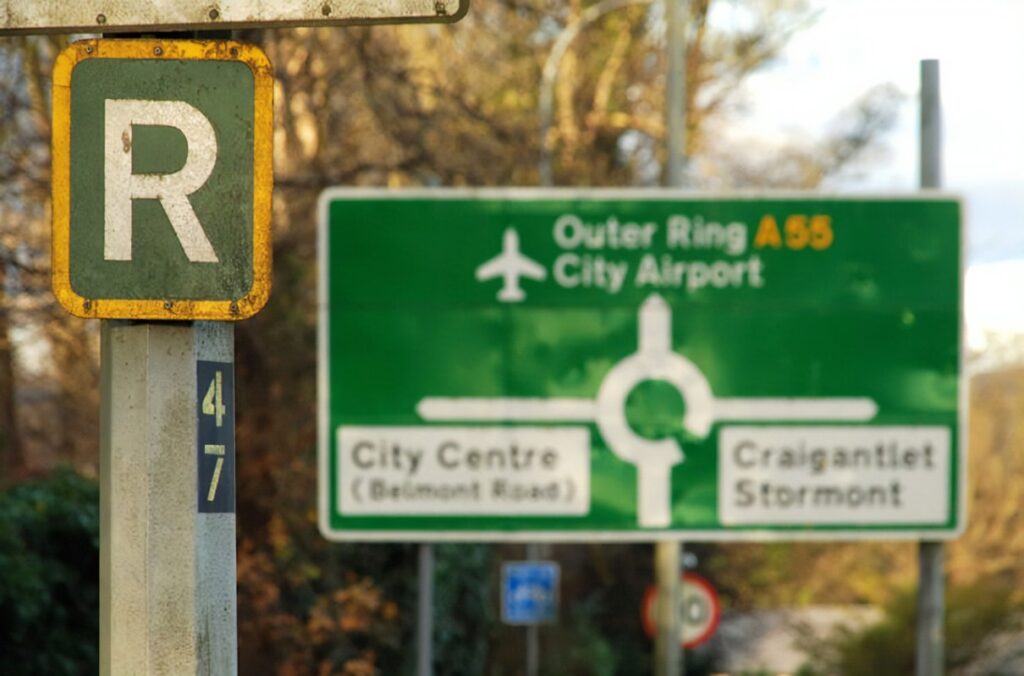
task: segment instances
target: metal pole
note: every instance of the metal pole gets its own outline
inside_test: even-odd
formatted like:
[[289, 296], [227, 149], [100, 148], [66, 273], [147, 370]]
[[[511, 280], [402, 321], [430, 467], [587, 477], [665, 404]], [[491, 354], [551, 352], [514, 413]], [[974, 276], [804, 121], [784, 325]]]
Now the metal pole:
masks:
[[539, 648], [539, 630], [538, 625], [534, 624], [527, 625], [526, 644], [526, 676], [537, 676], [539, 672], [540, 651]]
[[434, 588], [434, 570], [435, 566], [434, 547], [431, 543], [424, 543], [419, 546], [418, 573], [419, 582], [418, 597], [417, 647], [417, 676], [433, 676], [433, 618], [434, 602], [433, 598]]
[[943, 673], [944, 653], [943, 619], [944, 615], [944, 547], [942, 542], [921, 541], [919, 545], [919, 584], [917, 602], [918, 617], [916, 631], [916, 676], [936, 676]]
[[920, 132], [920, 187], [926, 189], [940, 188], [942, 184], [942, 130], [939, 64], [938, 60], [923, 60], [920, 65], [921, 71]]
[[[917, 602], [916, 652], [916, 676], [938, 676], [944, 672], [944, 638], [943, 631], [944, 609], [944, 546], [942, 542], [921, 541], [919, 545], [919, 584]], [[939, 62], [935, 60], [923, 60], [921, 64], [920, 137], [920, 187], [926, 189], [940, 188], [942, 181], [942, 133], [939, 76]]]
[[[667, 187], [676, 188], [685, 186], [685, 150], [685, 77], [686, 24], [688, 16], [687, 0], [665, 0], [667, 30], [666, 47], [667, 51], [666, 98], [667, 160], [664, 178]], [[656, 579], [658, 590], [657, 621], [657, 634], [655, 644], [655, 675], [660, 676], [679, 676], [685, 672], [684, 657], [681, 641], [681, 562], [683, 543], [674, 541], [661, 541], [656, 544]]]
[[[104, 321], [101, 328], [101, 469], [100, 670], [102, 674], [237, 674], [237, 628], [234, 476], [233, 325], [226, 323], [143, 323]], [[202, 396], [208, 378], [211, 395]]]
[[667, 161], [666, 185], [670, 187], [684, 187], [686, 183], [686, 151], [685, 146], [686, 116], [686, 80], [685, 63], [687, 35], [686, 28], [689, 11], [687, 0], [666, 0], [667, 37], [666, 42], [668, 67], [667, 71], [666, 94]]
[[655, 653], [654, 672], [656, 676], [678, 676], [682, 673], [683, 653], [681, 645], [680, 616], [680, 545], [673, 541], [658, 541], [655, 546], [655, 571], [657, 588]]
[[[529, 624], [526, 628], [526, 676], [537, 676], [539, 672], [540, 653], [539, 644], [539, 628], [537, 624]], [[536, 543], [528, 543], [526, 546], [526, 559], [532, 563], [540, 559], [542, 546]]]

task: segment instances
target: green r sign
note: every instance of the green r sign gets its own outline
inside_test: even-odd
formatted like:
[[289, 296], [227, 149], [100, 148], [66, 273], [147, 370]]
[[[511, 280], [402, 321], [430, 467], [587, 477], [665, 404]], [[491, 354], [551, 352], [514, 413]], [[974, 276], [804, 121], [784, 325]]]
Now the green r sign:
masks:
[[257, 312], [269, 295], [270, 106], [271, 87], [268, 61], [257, 48], [238, 43], [143, 40], [96, 40], [72, 44], [55, 66], [54, 291], [68, 310], [81, 316], [165, 319], [239, 319]]

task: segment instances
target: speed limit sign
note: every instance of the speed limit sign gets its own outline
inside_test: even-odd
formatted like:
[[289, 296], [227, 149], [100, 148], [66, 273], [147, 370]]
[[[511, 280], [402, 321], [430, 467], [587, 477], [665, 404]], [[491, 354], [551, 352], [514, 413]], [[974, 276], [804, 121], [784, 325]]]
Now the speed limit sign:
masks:
[[[715, 589], [706, 579], [695, 573], [685, 572], [682, 576], [682, 601], [679, 609], [682, 627], [681, 642], [684, 648], [692, 648], [708, 640], [716, 630], [720, 621], [721, 611], [718, 595]], [[656, 624], [655, 619], [656, 609], [657, 589], [655, 585], [651, 585], [647, 588], [642, 605], [642, 620], [644, 628], [649, 637], [654, 637], [656, 633]]]

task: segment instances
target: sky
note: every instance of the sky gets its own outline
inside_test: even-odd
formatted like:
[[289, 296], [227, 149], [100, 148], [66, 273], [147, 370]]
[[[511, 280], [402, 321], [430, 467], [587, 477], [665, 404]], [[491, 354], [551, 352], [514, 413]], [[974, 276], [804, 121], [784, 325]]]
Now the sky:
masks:
[[967, 237], [965, 308], [969, 346], [982, 348], [985, 330], [1024, 332], [1024, 301], [1014, 306], [1006, 301], [1024, 296], [1024, 31], [1024, 1], [998, 0], [810, 0], [818, 15], [813, 25], [795, 34], [778, 63], [751, 78], [747, 91], [748, 116], [743, 123], [753, 133], [770, 137], [814, 136], [862, 94], [876, 84], [894, 83], [905, 96], [897, 125], [885, 136], [886, 154], [867, 168], [865, 176], [829, 186], [836, 191], [891, 193], [912, 191], [918, 186], [918, 103], [920, 60], [939, 59], [943, 123], [943, 189], [963, 197]]

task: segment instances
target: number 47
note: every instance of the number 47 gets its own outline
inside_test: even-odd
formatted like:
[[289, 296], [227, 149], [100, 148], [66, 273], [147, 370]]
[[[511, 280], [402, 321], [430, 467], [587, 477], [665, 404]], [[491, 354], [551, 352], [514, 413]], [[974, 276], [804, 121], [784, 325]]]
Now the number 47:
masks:
[[223, 425], [223, 418], [226, 412], [226, 408], [223, 402], [223, 379], [222, 372], [218, 370], [210, 384], [202, 403], [202, 413], [208, 415], [214, 415], [217, 428]]
[[[222, 372], [217, 370], [204, 397], [201, 410], [203, 414], [215, 416], [215, 423], [217, 427], [221, 427], [226, 413], [223, 397], [223, 379]], [[204, 444], [204, 454], [218, 456], [207, 497], [207, 502], [213, 502], [215, 499], [220, 477], [225, 459], [226, 451], [224, 444]]]

